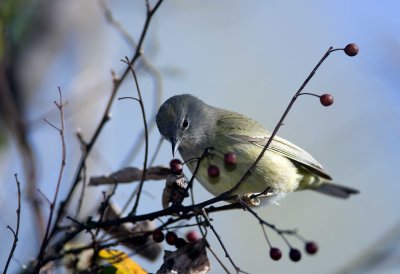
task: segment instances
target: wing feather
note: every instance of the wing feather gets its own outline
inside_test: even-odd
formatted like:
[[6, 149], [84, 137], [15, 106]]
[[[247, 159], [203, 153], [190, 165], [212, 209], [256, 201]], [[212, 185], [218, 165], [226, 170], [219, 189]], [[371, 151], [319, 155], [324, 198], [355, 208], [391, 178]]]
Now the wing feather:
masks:
[[[310, 171], [315, 173], [324, 178], [331, 180], [331, 176], [327, 173], [319, 162], [308, 153], [304, 150], [288, 141], [282, 138], [275, 136], [268, 149], [269, 150], [282, 155], [292, 160], [295, 164], [300, 166]], [[245, 135], [233, 134], [230, 137], [242, 142], [248, 142], [253, 144], [257, 146], [264, 147], [269, 139], [270, 135], [263, 137], [250, 137]]]
[[[219, 130], [219, 134], [234, 139], [239, 142], [247, 142], [260, 147], [264, 147], [271, 135], [265, 128], [255, 121], [236, 112], [226, 111], [221, 109], [217, 125], [217, 129]], [[316, 174], [324, 178], [331, 180], [331, 176], [325, 171], [321, 164], [308, 153], [301, 148], [282, 138], [275, 136], [268, 149], [269, 150], [284, 156], [291, 160], [295, 165], [308, 171]]]

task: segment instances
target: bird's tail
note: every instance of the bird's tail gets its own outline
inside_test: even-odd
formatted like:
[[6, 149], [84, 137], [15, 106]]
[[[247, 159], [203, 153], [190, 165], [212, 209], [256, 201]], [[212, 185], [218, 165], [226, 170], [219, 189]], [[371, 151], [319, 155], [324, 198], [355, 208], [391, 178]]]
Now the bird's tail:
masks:
[[345, 186], [333, 183], [327, 182], [321, 184], [314, 188], [312, 188], [312, 190], [335, 197], [341, 198], [345, 199], [354, 194], [358, 194], [359, 192], [358, 190]]

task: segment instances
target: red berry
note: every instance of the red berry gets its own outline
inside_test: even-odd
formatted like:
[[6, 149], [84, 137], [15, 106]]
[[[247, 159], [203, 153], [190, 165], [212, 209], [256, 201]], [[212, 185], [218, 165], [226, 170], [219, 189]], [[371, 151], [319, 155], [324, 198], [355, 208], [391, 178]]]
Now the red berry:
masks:
[[296, 262], [300, 261], [301, 257], [301, 253], [298, 249], [292, 248], [291, 249], [289, 253], [289, 255], [290, 259], [294, 262]]
[[359, 50], [358, 46], [354, 43], [351, 43], [347, 45], [344, 49], [345, 54], [352, 57], [357, 55], [359, 51]]
[[181, 238], [177, 238], [174, 245], [175, 245], [176, 249], [177, 247], [178, 249], [183, 247], [187, 245], [187, 241], [186, 243], [185, 239]]
[[311, 241], [306, 243], [305, 248], [306, 252], [311, 255], [315, 254], [318, 250], [318, 245], [314, 242]]
[[334, 101], [334, 99], [332, 95], [328, 94], [324, 94], [320, 96], [320, 101], [322, 105], [327, 107], [328, 106], [332, 105]]
[[165, 237], [163, 232], [160, 230], [155, 230], [152, 235], [153, 240], [158, 243], [162, 242], [163, 241]]
[[214, 165], [210, 165], [208, 168], [208, 176], [214, 178], [219, 176], [220, 172], [220, 171], [218, 167]]
[[225, 165], [230, 166], [235, 166], [237, 163], [237, 157], [235, 153], [231, 152], [224, 154], [224, 161]]
[[166, 242], [170, 245], [175, 245], [177, 238], [178, 238], [175, 232], [167, 232], [165, 236]]
[[276, 261], [281, 259], [280, 258], [282, 257], [282, 253], [280, 249], [275, 247], [271, 247], [270, 252], [270, 254], [269, 252], [271, 258]]
[[180, 175], [181, 174], [183, 170], [183, 166], [181, 161], [178, 159], [172, 159], [170, 162], [170, 168], [172, 173], [176, 175]]
[[200, 238], [198, 234], [195, 230], [191, 230], [193, 231], [189, 231], [186, 235], [186, 238], [188, 242], [194, 242], [198, 240]]

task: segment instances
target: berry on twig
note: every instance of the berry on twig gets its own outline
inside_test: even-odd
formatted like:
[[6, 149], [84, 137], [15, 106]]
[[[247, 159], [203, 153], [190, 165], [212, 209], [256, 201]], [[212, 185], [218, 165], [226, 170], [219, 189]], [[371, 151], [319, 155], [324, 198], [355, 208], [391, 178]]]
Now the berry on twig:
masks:
[[358, 46], [354, 43], [351, 43], [347, 45], [344, 49], [345, 54], [351, 57], [353, 57], [357, 55], [359, 51], [359, 50]]
[[311, 242], [306, 242], [305, 249], [308, 254], [312, 255], [316, 253], [317, 253], [318, 249], [318, 245], [314, 242], [310, 241]]
[[291, 248], [289, 254], [290, 259], [294, 262], [296, 262], [300, 261], [301, 257], [301, 253], [298, 249], [294, 248]]
[[275, 247], [271, 247], [270, 252], [269, 254], [272, 259], [276, 261], [280, 260], [282, 256], [282, 253], [280, 249]]
[[198, 240], [200, 238], [198, 234], [195, 230], [191, 230], [193, 231], [189, 231], [186, 235], [186, 238], [188, 242], [194, 242]]
[[168, 232], [167, 232], [165, 236], [166, 242], [170, 245], [175, 245], [176, 242], [178, 238], [175, 232], [170, 232], [172, 231]]
[[330, 94], [324, 94], [320, 96], [320, 101], [322, 105], [327, 107], [328, 106], [332, 105], [334, 101], [334, 99], [332, 95]]
[[160, 230], [155, 230], [152, 235], [153, 240], [158, 243], [162, 242], [163, 241], [165, 237], [163, 232]]
[[170, 162], [170, 168], [172, 173], [176, 175], [180, 175], [181, 174], [183, 170], [183, 166], [181, 161], [178, 159], [172, 159]]

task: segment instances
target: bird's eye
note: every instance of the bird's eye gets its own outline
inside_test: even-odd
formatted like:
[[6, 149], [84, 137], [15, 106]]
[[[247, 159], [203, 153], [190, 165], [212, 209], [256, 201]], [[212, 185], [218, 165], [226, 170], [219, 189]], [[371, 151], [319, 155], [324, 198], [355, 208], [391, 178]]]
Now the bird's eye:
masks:
[[183, 129], [185, 129], [189, 126], [189, 122], [185, 119], [182, 124]]

